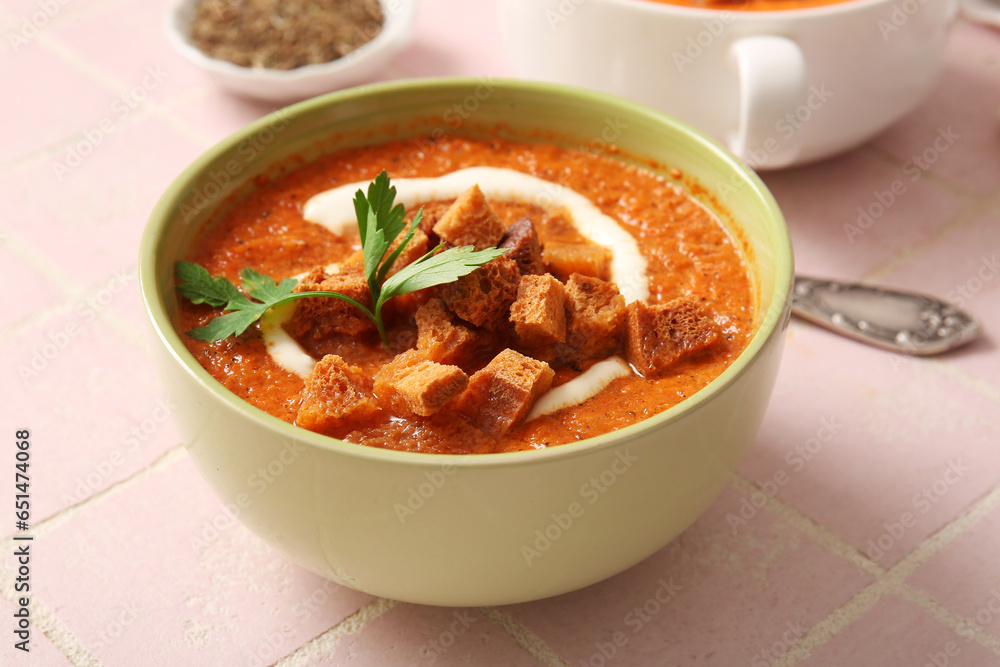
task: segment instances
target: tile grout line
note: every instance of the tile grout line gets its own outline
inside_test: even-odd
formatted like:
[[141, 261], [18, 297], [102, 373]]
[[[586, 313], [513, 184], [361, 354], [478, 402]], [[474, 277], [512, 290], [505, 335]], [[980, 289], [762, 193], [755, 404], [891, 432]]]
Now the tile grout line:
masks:
[[[860, 591], [846, 603], [815, 624], [777, 661], [770, 667], [789, 667], [808, 659], [816, 649], [824, 645], [839, 632], [860, 618], [869, 609], [890, 594], [898, 591], [905, 581], [916, 569], [953, 542], [981, 518], [1000, 504], [1000, 484], [997, 484], [963, 513], [919, 544], [905, 557], [874, 582]], [[924, 611], [937, 617], [937, 609], [920, 606]]]
[[274, 663], [272, 667], [298, 667], [305, 664], [308, 659], [320, 655], [329, 655], [342, 638], [349, 635], [357, 634], [369, 623], [394, 608], [399, 602], [385, 598], [376, 598], [334, 626]]
[[[146, 478], [173, 464], [186, 456], [186, 450], [184, 446], [179, 444], [170, 449], [148, 465], [136, 471], [131, 475], [97, 492], [80, 502], [62, 509], [34, 525], [29, 533], [36, 538], [49, 533], [81, 513], [85, 512], [92, 506], [98, 505]], [[5, 548], [13, 544], [13, 535], [0, 539], [0, 547]]]
[[495, 607], [482, 607], [477, 610], [493, 623], [500, 626], [517, 644], [530, 653], [547, 667], [568, 667], [569, 663], [561, 659], [544, 641], [528, 628], [517, 621], [507, 613]]
[[986, 195], [969, 202], [964, 206], [951, 218], [940, 227], [923, 236], [912, 245], [904, 248], [877, 267], [867, 272], [862, 276], [862, 280], [875, 281], [881, 280], [890, 273], [903, 265], [916, 259], [930, 251], [941, 242], [975, 221], [978, 217], [994, 208], [1000, 197]]
[[1000, 638], [991, 635], [969, 624], [967, 620], [958, 613], [948, 608], [932, 596], [924, 591], [905, 583], [900, 583], [894, 592], [901, 597], [915, 604], [944, 624], [951, 628], [968, 642], [973, 640], [1000, 656]]
[[[935, 174], [931, 169], [921, 171], [921, 176], [916, 181], [926, 180], [936, 186], [952, 194], [967, 200], [973, 200], [982, 199], [985, 195], [966, 189], [942, 176]], [[910, 159], [900, 160], [893, 155], [869, 143], [860, 148], [858, 152], [863, 152], [880, 160], [887, 165], [895, 168], [902, 175], [906, 175], [902, 168]]]
[[818, 544], [838, 555], [868, 574], [879, 577], [886, 573], [885, 569], [870, 559], [846, 540], [785, 502], [766, 492], [748, 478], [736, 473], [731, 481], [732, 486], [747, 497], [758, 492], [766, 497], [765, 505], [771, 511], [809, 537]]
[[[41, 631], [60, 652], [76, 667], [99, 667], [102, 665], [56, 617], [46, 606], [37, 601], [34, 595], [31, 595], [29, 608], [34, 627]], [[15, 582], [14, 577], [4, 569], [0, 567], [0, 596], [16, 604], [18, 596], [14, 588]]]

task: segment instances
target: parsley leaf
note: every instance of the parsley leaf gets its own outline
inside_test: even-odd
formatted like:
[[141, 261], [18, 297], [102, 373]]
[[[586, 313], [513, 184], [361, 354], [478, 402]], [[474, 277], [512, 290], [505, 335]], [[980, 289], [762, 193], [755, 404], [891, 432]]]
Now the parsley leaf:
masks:
[[[505, 253], [505, 249], [491, 248], [476, 252], [472, 246], [446, 249], [436, 248], [387, 278], [389, 272], [402, 251], [413, 237], [422, 218], [422, 208], [407, 227], [405, 220], [405, 207], [394, 203], [396, 190], [383, 170], [368, 187], [367, 195], [359, 189], [353, 202], [357, 219], [364, 260], [364, 269], [374, 308], [370, 310], [363, 304], [345, 295], [330, 291], [294, 292], [297, 280], [288, 277], [279, 282], [248, 267], [239, 272], [242, 282], [239, 288], [223, 276], [211, 276], [207, 269], [191, 262], [179, 261], [175, 267], [179, 292], [195, 304], [202, 303], [228, 311], [212, 320], [205, 326], [196, 328], [187, 333], [196, 339], [211, 342], [242, 334], [269, 309], [285, 302], [305, 297], [328, 297], [340, 299], [354, 305], [373, 321], [384, 344], [389, 344], [381, 314], [382, 306], [391, 298], [441, 284], [450, 283]], [[393, 250], [389, 249], [405, 228], [406, 234]]]

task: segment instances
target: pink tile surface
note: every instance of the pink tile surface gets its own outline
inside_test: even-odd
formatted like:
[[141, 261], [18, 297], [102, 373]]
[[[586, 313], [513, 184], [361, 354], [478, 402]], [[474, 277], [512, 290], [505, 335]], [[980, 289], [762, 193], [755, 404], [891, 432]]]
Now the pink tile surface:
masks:
[[481, 613], [473, 609], [438, 608], [401, 604], [369, 623], [357, 635], [343, 638], [330, 653], [317, 652], [307, 664], [315, 666], [332, 664], [385, 665], [439, 665], [443, 667], [458, 667], [466, 665], [508, 665], [512, 667], [533, 667], [541, 664], [520, 646], [500, 627], [492, 623]]
[[[797, 270], [804, 275], [858, 278], [881, 265], [901, 251], [913, 245], [947, 222], [963, 209], [967, 202], [918, 174], [904, 172], [900, 167], [887, 163], [863, 148], [849, 154], [799, 169], [762, 174], [783, 211], [792, 234]], [[831, 180], [837, 187], [830, 187]]]
[[909, 583], [929, 593], [966, 620], [968, 630], [978, 629], [1000, 640], [1000, 571], [997, 567], [995, 555], [1000, 553], [1000, 508], [996, 508], [978, 521], [954, 542], [935, 555], [909, 578]]
[[[0, 365], [10, 388], [2, 421], [6, 432], [29, 427], [32, 435], [30, 474], [33, 480], [32, 524], [88, 499], [113, 484], [131, 476], [179, 443], [171, 420], [172, 404], [158, 394], [151, 362], [106, 325], [100, 317], [100, 303], [74, 299], [66, 310], [35, 326], [23, 330], [0, 342]], [[13, 524], [6, 522], [0, 525], [0, 534], [6, 535], [13, 531]]]
[[[950, 36], [947, 65], [933, 94], [918, 110], [890, 128], [872, 143], [902, 162], [910, 161], [960, 188], [984, 194], [995, 191], [1000, 172], [1000, 165], [996, 160], [980, 159], [981, 155], [995, 155], [1000, 148], [1000, 133], [997, 129], [1000, 104], [1000, 91], [995, 84], [1000, 76], [1000, 48], [995, 29], [959, 23]], [[950, 127], [951, 131], [948, 141], [941, 140]]]
[[[729, 490], [690, 528], [674, 542], [639, 565], [611, 579], [575, 593], [510, 608], [510, 612], [572, 665], [602, 664], [602, 658], [617, 665], [677, 664], [702, 665], [770, 664], [802, 637], [810, 626], [847, 601], [872, 578], [802, 535], [801, 531], [765, 512], [751, 514], [741, 523], [739, 519], [745, 497], [733, 490]], [[781, 652], [773, 650], [776, 642], [785, 646]]]
[[34, 540], [33, 573], [36, 597], [58, 612], [63, 624], [100, 662], [116, 665], [165, 664], [179, 665], [269, 665], [362, 607], [370, 597], [334, 585], [287, 562], [246, 530], [218, 502], [185, 457], [119, 493], [90, 512]]
[[20, 257], [4, 246], [0, 235], [0, 284], [19, 284], [25, 286], [24, 290], [13, 291], [5, 296], [3, 307], [0, 311], [0, 330], [37, 310], [47, 308], [58, 302], [63, 296], [61, 290]]
[[[0, 664], [9, 665], [29, 665], [33, 667], [38, 666], [67, 667], [72, 664], [52, 643], [39, 629], [29, 627], [28, 643], [26, 645], [27, 653], [15, 647], [15, 644], [22, 642], [23, 638], [14, 636], [12, 629], [0, 644]], [[6, 619], [15, 619], [14, 615], [20, 612], [21, 608], [19, 604], [12, 603], [0, 597], [0, 613]], [[29, 606], [29, 619], [32, 612]]]
[[139, 241], [149, 213], [165, 189], [205, 147], [154, 117], [146, 116], [120, 125], [97, 141], [78, 144], [90, 146], [92, 152], [84, 156], [74, 145], [58, 151], [53, 157], [0, 177], [0, 186], [7, 195], [5, 205], [7, 226], [37, 252], [43, 254], [82, 288], [96, 288], [115, 280], [115, 276], [131, 270], [136, 263]]
[[[772, 405], [740, 475], [777, 496], [771, 507], [756, 509], [737, 482], [678, 540], [642, 563], [604, 582], [561, 597], [494, 610], [460, 610], [399, 604], [377, 616], [378, 600], [319, 580], [265, 546], [227, 514], [179, 448], [143, 342], [146, 326], [135, 274], [138, 241], [150, 209], [167, 186], [204, 148], [271, 110], [273, 105], [232, 97], [170, 50], [159, 27], [165, 0], [73, 0], [58, 11], [26, 45], [0, 44], [0, 82], [9, 93], [0, 115], [9, 131], [0, 150], [1, 229], [18, 242], [0, 243], [0, 282], [11, 286], [0, 307], [1, 424], [6, 434], [26, 424], [32, 431], [32, 524], [42, 531], [33, 545], [32, 592], [54, 619], [49, 633], [64, 633], [58, 648], [35, 626], [31, 659], [14, 652], [9, 634], [0, 645], [0, 665], [88, 664], [71, 654], [77, 645], [104, 665], [572, 665], [768, 665], [782, 656], [785, 665], [938, 665], [1000, 665], [1000, 581], [995, 564], [1000, 545], [1000, 509], [991, 504], [1000, 482], [1000, 239], [1000, 130], [1000, 32], [960, 23], [951, 37], [944, 75], [926, 103], [865, 147], [815, 165], [764, 175], [789, 220], [800, 272], [850, 278], [875, 276], [891, 285], [940, 294], [978, 314], [988, 331], [983, 340], [935, 361], [919, 361], [869, 349], [800, 322], [792, 326]], [[505, 74], [494, 1], [422, 0], [415, 43], [377, 77]], [[885, 569], [916, 553], [923, 563], [905, 581], [911, 592], [905, 601], [843, 555], [853, 548]], [[4, 36], [40, 8], [40, 0], [10, 0], [0, 11]], [[967, 640], [939, 618], [976, 620], [992, 649]], [[132, 109], [120, 96], [142, 82], [150, 66], [164, 75]], [[942, 134], [955, 139], [924, 169], [907, 162], [933, 147]], [[0, 569], [11, 572], [11, 540], [0, 541]], [[0, 614], [13, 614], [13, 592], [0, 586]], [[68, 172], [55, 173], [75, 150], [88, 152]], [[0, 507], [9, 507], [13, 491], [0, 482]], [[805, 634], [818, 623], [834, 630], [830, 637]], [[0, 538], [16, 529], [10, 515], [0, 526]], [[870, 606], [858, 602], [887, 595]]]
[[995, 667], [1000, 664], [1000, 657], [965, 637], [957, 634], [907, 601], [891, 597], [878, 603], [864, 615], [855, 621], [801, 664], [805, 667], [838, 667], [842, 665], [905, 665], [937, 667]]
[[967, 309], [982, 321], [985, 333], [983, 339], [965, 349], [957, 351], [948, 358], [954, 366], [995, 385], [1000, 377], [1000, 355], [995, 354], [1000, 342], [998, 335], [1000, 331], [1000, 209], [994, 208], [952, 231], [932, 247], [900, 266], [886, 277], [887, 284], [913, 290], [920, 290], [941, 295], [954, 305]]
[[891, 565], [958, 514], [1000, 480], [1000, 412], [995, 401], [941, 375], [931, 364], [862, 346], [809, 325], [792, 328], [772, 402], [756, 442], [740, 471], [769, 491], [844, 538], [881, 565]]
[[[95, 10], [63, 22], [50, 31], [54, 38], [69, 47], [76, 56], [110, 74], [121, 87], [117, 92], [117, 98], [129, 106], [142, 104], [148, 100], [162, 100], [180, 94], [193, 87], [205, 85], [209, 81], [208, 77], [177, 53], [168, 42], [163, 29], [165, 9], [174, 2], [166, 0], [124, 0], [99, 7]], [[132, 57], [122, 58], [123, 53], [130, 53]]]
[[452, 0], [420, 3], [418, 18], [418, 33], [421, 37], [395, 60], [414, 76], [509, 76], [509, 70], [500, 49], [500, 34], [497, 17], [496, 3], [492, 1], [474, 4]]
[[273, 103], [233, 95], [216, 86], [212, 86], [198, 94], [168, 101], [167, 106], [173, 115], [184, 122], [188, 126], [214, 143], [219, 141], [253, 121], [279, 108]]
[[[0, 164], [73, 138], [78, 133], [96, 126], [111, 113], [112, 95], [100, 84], [33, 39], [24, 44], [11, 44], [8, 38], [0, 42], [0, 85], [17, 104], [5, 104], [0, 114], [4, 127], [17, 130], [6, 133], [0, 152]], [[64, 103], [68, 99], [74, 100], [72, 105]], [[38, 85], [38, 81], [44, 81], [46, 85]]]

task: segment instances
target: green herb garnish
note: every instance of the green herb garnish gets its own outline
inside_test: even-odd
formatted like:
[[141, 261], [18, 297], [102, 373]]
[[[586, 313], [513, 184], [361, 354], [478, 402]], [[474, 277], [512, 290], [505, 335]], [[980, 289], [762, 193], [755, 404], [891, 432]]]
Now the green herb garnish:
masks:
[[[404, 205], [394, 203], [396, 190], [383, 170], [368, 187], [367, 196], [359, 189], [354, 200], [364, 260], [364, 269], [373, 304], [372, 309], [347, 296], [331, 291], [293, 292], [298, 280], [287, 278], [279, 282], [248, 267], [239, 272], [243, 283], [238, 288], [224, 276], [211, 276], [203, 266], [180, 260], [175, 266], [179, 292], [196, 304], [204, 303], [228, 312], [187, 333], [198, 340], [213, 342], [242, 333], [272, 307], [300, 298], [313, 297], [332, 297], [348, 302], [360, 310], [375, 324], [383, 344], [389, 345], [381, 313], [383, 305], [391, 298], [441, 284], [450, 283], [505, 253], [505, 249], [491, 248], [476, 252], [471, 245], [441, 250], [441, 245], [386, 279], [395, 261], [412, 238], [422, 217], [422, 208], [406, 229]], [[405, 228], [406, 234], [396, 248], [387, 256], [388, 249]]]

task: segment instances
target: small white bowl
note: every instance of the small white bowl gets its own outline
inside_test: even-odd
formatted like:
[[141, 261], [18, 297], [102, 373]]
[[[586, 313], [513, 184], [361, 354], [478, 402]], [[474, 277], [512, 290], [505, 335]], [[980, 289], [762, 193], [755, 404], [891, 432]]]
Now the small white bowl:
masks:
[[191, 25], [198, 0], [177, 0], [168, 8], [165, 18], [165, 30], [169, 41], [188, 60], [207, 73], [220, 85], [237, 93], [270, 101], [287, 102], [307, 98], [363, 82], [371, 78], [412, 40], [416, 16], [416, 0], [381, 0], [385, 20], [381, 32], [369, 42], [343, 57], [330, 62], [313, 64], [289, 70], [243, 67], [227, 61], [212, 58], [195, 46], [191, 39]]

